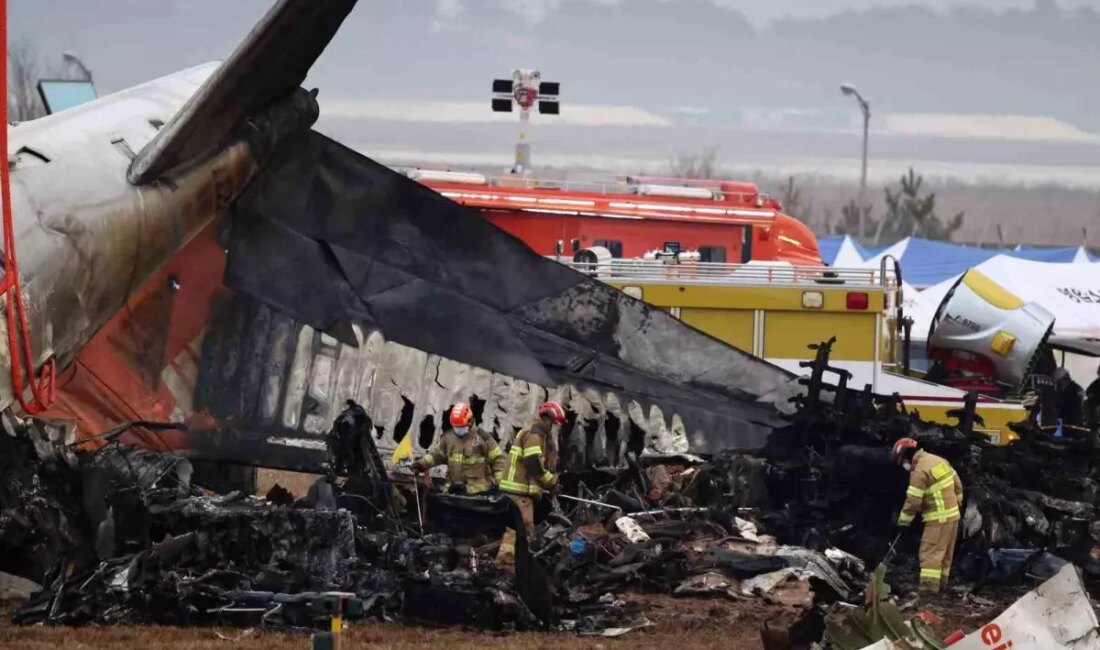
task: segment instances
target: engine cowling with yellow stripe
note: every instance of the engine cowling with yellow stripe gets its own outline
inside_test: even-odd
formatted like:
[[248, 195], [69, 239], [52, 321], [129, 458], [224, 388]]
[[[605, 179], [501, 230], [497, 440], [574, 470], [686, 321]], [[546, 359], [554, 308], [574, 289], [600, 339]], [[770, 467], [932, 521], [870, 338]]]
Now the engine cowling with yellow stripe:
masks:
[[929, 352], [933, 357], [941, 360], [950, 355], [975, 355], [985, 360], [992, 370], [994, 380], [1017, 388], [1029, 375], [1038, 358], [1041, 347], [1051, 333], [1055, 318], [1049, 311], [1034, 302], [1027, 303], [977, 270], [969, 269], [942, 300], [931, 323], [928, 341]]

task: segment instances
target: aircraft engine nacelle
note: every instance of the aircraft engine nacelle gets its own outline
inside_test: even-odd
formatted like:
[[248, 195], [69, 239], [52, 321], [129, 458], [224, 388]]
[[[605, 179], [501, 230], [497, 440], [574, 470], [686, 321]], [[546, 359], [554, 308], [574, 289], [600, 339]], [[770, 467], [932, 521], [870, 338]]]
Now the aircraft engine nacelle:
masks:
[[1027, 303], [978, 271], [968, 270], [944, 297], [930, 325], [928, 347], [933, 357], [942, 362], [952, 356], [967, 358], [979, 357], [983, 363], [977, 365], [991, 370], [996, 382], [1019, 386], [1028, 375], [1036, 362], [1041, 347], [1052, 330], [1055, 318], [1048, 310], [1034, 302]]

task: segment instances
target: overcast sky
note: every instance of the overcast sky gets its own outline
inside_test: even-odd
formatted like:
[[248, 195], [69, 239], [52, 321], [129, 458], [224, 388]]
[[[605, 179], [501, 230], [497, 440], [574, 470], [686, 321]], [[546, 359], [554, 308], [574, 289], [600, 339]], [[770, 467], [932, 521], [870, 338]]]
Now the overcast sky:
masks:
[[[718, 4], [735, 8], [743, 12], [755, 22], [762, 23], [785, 15], [796, 16], [821, 16], [849, 9], [856, 10], [863, 10], [876, 6], [889, 6], [920, 5], [939, 10], [945, 10], [962, 5], [981, 6], [993, 9], [1016, 8], [1025, 8], [1034, 6], [1034, 0], [975, 0], [971, 1], [949, 0], [714, 0]], [[1062, 0], [1058, 4], [1062, 7], [1087, 6], [1100, 7], [1100, 0]]]
[[[736, 124], [780, 119], [799, 128], [844, 128], [852, 118], [852, 102], [836, 91], [840, 81], [855, 83], [871, 98], [877, 120], [891, 113], [1008, 114], [1057, 118], [1092, 134], [1100, 134], [1100, 86], [1093, 84], [1100, 61], [1100, 0], [361, 0], [305, 83], [321, 90], [323, 107], [341, 101], [485, 101], [490, 78], [507, 76], [513, 67], [539, 67], [549, 79], [563, 82], [565, 103], [629, 105], [664, 115], [684, 109], [713, 123]], [[43, 59], [56, 65], [65, 51], [76, 53], [93, 72], [101, 96], [195, 65], [226, 58], [275, 0], [9, 0], [9, 30], [12, 40], [33, 43]]]
[[[77, 52], [93, 70], [101, 92], [109, 92], [198, 63], [225, 57], [262, 13], [272, 4], [272, 0], [9, 0], [9, 28], [12, 38], [30, 37], [52, 61], [63, 51]], [[375, 12], [385, 11], [384, 4], [401, 2], [431, 4], [442, 24], [478, 5], [501, 5], [536, 22], [550, 10], [567, 10], [570, 2], [626, 3], [630, 0], [362, 0], [332, 47], [341, 55], [323, 57], [320, 66], [327, 81], [341, 74], [340, 60], [353, 61], [356, 48], [354, 33], [362, 33]], [[946, 9], [962, 4], [955, 0], [761, 0], [711, 0], [717, 4], [738, 9], [759, 27], [784, 16], [819, 16], [848, 9], [861, 10], [884, 5], [918, 4], [937, 9]], [[994, 9], [1032, 6], [1035, 0], [969, 0], [968, 4]], [[1100, 0], [1060, 0], [1060, 7], [1087, 5], [1100, 8]], [[354, 88], [337, 89], [340, 95], [355, 96]], [[394, 56], [416, 57], [415, 47]]]

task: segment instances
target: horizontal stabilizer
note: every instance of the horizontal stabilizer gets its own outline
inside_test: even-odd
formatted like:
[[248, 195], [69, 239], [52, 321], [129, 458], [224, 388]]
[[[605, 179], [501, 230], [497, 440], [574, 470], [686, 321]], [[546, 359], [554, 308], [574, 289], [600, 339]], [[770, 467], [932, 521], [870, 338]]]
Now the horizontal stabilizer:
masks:
[[208, 154], [222, 144], [233, 128], [244, 119], [254, 116], [300, 87], [312, 65], [334, 36], [345, 18], [356, 4], [356, 0], [279, 0], [230, 56], [183, 107], [135, 157], [129, 169], [129, 180], [135, 184], [147, 183], [173, 169]]

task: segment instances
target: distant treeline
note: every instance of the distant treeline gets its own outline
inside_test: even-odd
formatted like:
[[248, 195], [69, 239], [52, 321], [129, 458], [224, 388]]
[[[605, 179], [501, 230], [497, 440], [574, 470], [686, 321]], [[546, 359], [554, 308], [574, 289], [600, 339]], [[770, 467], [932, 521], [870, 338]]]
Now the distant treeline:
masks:
[[[1035, 186], [1008, 186], [924, 180], [919, 192], [922, 199], [933, 193], [940, 224], [949, 225], [960, 212], [965, 215], [958, 228], [945, 237], [943, 231], [916, 233], [924, 237], [988, 246], [1077, 246], [1083, 244], [1092, 249], [1100, 249], [1100, 191], [1069, 188], [1055, 185]], [[781, 176], [757, 174], [754, 179], [764, 191], [786, 202], [785, 210], [803, 220], [819, 235], [854, 233], [853, 222], [845, 213], [858, 192], [858, 185], [821, 176]], [[883, 185], [869, 185], [867, 194], [870, 204], [868, 223], [874, 223], [891, 215]], [[888, 243], [913, 233], [891, 231], [889, 219], [880, 232], [881, 243]], [[900, 179], [888, 187], [895, 194], [903, 190]], [[869, 226], [866, 239], [872, 238], [876, 230]]]

